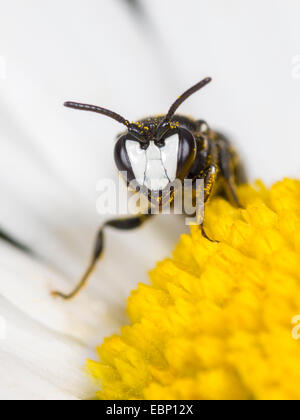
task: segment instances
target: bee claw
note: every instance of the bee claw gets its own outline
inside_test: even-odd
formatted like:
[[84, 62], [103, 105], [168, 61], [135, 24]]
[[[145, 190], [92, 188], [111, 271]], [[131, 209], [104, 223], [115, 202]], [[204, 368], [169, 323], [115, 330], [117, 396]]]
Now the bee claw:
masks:
[[57, 291], [51, 291], [51, 293], [50, 293], [52, 297], [57, 298], [61, 298], [65, 300], [69, 299], [71, 297], [67, 295]]
[[220, 243], [220, 241], [211, 239], [206, 233], [203, 225], [201, 225], [201, 233], [203, 237], [213, 243]]

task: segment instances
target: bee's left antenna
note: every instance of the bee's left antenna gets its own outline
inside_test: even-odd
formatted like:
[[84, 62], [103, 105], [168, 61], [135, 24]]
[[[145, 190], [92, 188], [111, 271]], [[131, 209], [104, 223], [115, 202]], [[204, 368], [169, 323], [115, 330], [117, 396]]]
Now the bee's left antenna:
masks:
[[73, 102], [65, 102], [64, 105], [65, 106], [69, 108], [85, 111], [88, 111], [101, 114], [111, 118], [124, 125], [128, 127], [130, 125], [129, 121], [120, 115], [110, 110], [100, 107], [93, 105], [79, 103]]
[[173, 103], [168, 112], [164, 120], [164, 122], [169, 122], [177, 110], [180, 105], [188, 98], [195, 93], [201, 89], [212, 81], [212, 78], [208, 77], [207, 77], [186, 91]]

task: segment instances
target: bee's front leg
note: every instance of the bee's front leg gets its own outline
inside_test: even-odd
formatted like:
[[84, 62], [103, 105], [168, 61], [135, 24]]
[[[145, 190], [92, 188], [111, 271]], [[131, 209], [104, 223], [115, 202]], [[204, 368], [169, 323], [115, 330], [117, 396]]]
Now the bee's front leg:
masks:
[[[203, 177], [204, 181], [204, 205], [207, 203], [212, 194], [217, 178], [219, 170], [217, 166], [216, 165], [212, 165], [207, 168]], [[204, 227], [204, 219], [200, 225], [200, 229], [203, 237], [212, 242], [219, 242], [214, 240], [213, 240], [207, 235], [205, 230]]]
[[151, 215], [141, 215], [139, 216], [112, 220], [107, 222], [102, 226], [97, 235], [93, 253], [90, 263], [85, 273], [78, 284], [71, 293], [67, 294], [62, 293], [57, 291], [52, 292], [53, 296], [62, 298], [66, 300], [71, 299], [79, 293], [81, 289], [85, 286], [90, 276], [94, 270], [96, 266], [98, 260], [101, 256], [104, 248], [104, 231], [106, 227], [114, 228], [120, 230], [132, 230], [137, 228], [141, 226]]

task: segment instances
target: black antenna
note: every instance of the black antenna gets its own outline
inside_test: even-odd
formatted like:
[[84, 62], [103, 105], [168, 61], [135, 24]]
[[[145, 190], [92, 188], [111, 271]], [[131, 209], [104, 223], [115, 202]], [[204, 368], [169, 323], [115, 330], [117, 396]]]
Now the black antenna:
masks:
[[88, 111], [98, 113], [109, 117], [124, 125], [128, 127], [130, 125], [129, 121], [124, 118], [120, 115], [114, 112], [107, 109], [92, 105], [73, 102], [65, 102], [64, 105], [65, 106], [69, 108], [85, 111]]
[[173, 104], [170, 108], [163, 122], [169, 122], [175, 113], [178, 108], [185, 100], [205, 86], [213, 80], [209, 77], [204, 79], [189, 89], [180, 96], [178, 98]]

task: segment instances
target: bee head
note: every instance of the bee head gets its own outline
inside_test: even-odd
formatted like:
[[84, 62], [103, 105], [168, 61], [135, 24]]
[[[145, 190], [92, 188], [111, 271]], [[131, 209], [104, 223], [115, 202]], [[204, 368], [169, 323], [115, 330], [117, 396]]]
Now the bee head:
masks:
[[82, 104], [71, 102], [66, 102], [65, 106], [71, 108], [99, 113], [114, 119], [127, 127], [127, 131], [118, 137], [114, 153], [116, 165], [119, 171], [126, 172], [128, 184], [134, 182], [142, 192], [145, 192], [150, 200], [154, 197], [164, 198], [170, 194], [170, 187], [176, 179], [183, 181], [194, 161], [197, 152], [196, 147], [196, 142], [192, 133], [189, 129], [179, 123], [174, 115], [179, 106], [190, 96], [199, 90], [210, 82], [211, 78], [206, 78], [188, 90], [173, 103], [166, 115], [155, 117], [132, 123], [116, 113], [107, 109], [91, 105]]

